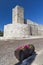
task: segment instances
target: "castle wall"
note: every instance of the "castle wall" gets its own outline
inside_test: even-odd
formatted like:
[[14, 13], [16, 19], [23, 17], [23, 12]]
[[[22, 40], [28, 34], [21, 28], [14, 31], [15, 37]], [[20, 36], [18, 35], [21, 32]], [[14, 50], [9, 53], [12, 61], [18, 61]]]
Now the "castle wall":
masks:
[[41, 35], [43, 35], [43, 25], [38, 25], [38, 33], [39, 37]]
[[31, 28], [31, 32], [32, 36], [37, 36], [38, 34], [38, 29], [36, 25], [32, 25]]
[[27, 19], [27, 23], [30, 27], [30, 35], [35, 36], [39, 35], [38, 34], [38, 24], [33, 22], [34, 21], [28, 20]]
[[28, 19], [27, 20], [27, 24], [32, 25], [34, 24], [34, 22]]
[[28, 19], [26, 19], [28, 20], [24, 19], [24, 8], [20, 6], [16, 6], [16, 7], [12, 9], [12, 24], [8, 24], [4, 26], [4, 37], [8, 38], [21, 37], [29, 37], [30, 35], [35, 36], [39, 36], [43, 35], [43, 25], [39, 25], [36, 23]]
[[4, 37], [8, 38], [19, 37], [29, 37], [30, 33], [30, 29], [28, 25], [26, 24], [22, 24], [17, 23], [13, 24], [9, 24], [4, 26]]

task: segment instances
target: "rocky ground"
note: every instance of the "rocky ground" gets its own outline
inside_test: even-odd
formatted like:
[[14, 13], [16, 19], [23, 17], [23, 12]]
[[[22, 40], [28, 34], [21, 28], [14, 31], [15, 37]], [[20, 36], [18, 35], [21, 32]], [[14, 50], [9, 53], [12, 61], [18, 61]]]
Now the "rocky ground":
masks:
[[[40, 51], [42, 48], [43, 50], [43, 38], [39, 38], [41, 39], [31, 39], [19, 40], [12, 40], [0, 41], [0, 65], [16, 65], [18, 61], [15, 57], [14, 54], [15, 49], [19, 46], [22, 45], [27, 44], [31, 44], [29, 43], [34, 44], [36, 51]], [[41, 57], [39, 58], [42, 58], [43, 61], [43, 55], [41, 51], [40, 53], [41, 53]], [[41, 62], [39, 61], [43, 62], [41, 60], [38, 61]], [[36, 60], [36, 62], [37, 62], [37, 61]], [[35, 63], [35, 62], [34, 61], [34, 63]]]

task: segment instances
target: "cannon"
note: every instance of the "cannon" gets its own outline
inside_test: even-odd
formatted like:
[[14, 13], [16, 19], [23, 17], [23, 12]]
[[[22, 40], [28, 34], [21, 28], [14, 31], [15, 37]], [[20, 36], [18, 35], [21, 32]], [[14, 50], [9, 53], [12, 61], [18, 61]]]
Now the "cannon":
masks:
[[16, 58], [20, 61], [21, 61], [27, 58], [28, 57], [29, 57], [34, 53], [35, 49], [35, 47], [31, 44], [27, 44], [29, 45], [19, 46], [14, 52], [14, 54]]

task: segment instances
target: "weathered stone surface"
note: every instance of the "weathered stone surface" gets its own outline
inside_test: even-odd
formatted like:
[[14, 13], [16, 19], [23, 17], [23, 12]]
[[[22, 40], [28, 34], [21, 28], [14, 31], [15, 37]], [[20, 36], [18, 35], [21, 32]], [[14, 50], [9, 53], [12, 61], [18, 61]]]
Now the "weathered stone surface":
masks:
[[[15, 50], [17, 47], [25, 44], [34, 44], [34, 45], [37, 51], [43, 50], [43, 38], [40, 38], [40, 39], [27, 39], [27, 40], [25, 39], [25, 40], [16, 40], [14, 41], [14, 40], [8, 40], [8, 41], [0, 41], [0, 65], [14, 65], [18, 63], [18, 60], [15, 58], [14, 53]], [[42, 58], [40, 60], [42, 59], [43, 62], [43, 55], [42, 54], [40, 58]], [[33, 63], [35, 63], [34, 61]], [[40, 53], [39, 53], [40, 54]], [[36, 58], [36, 57], [35, 57]], [[34, 59], [35, 60], [35, 59]], [[37, 60], [38, 60], [38, 59]], [[31, 60], [30, 60], [31, 61]], [[29, 61], [28, 62], [29, 62]], [[38, 61], [39, 62], [39, 61]], [[41, 65], [41, 64], [40, 65]]]
[[38, 34], [38, 29], [36, 25], [32, 25], [31, 28], [31, 32], [33, 36], [37, 36]]
[[38, 33], [39, 37], [41, 35], [43, 35], [43, 25], [38, 25]]
[[28, 25], [24, 24], [16, 23], [14, 24], [9, 24], [5, 26], [4, 31], [4, 37], [9, 37], [7, 38], [12, 37], [28, 37], [30, 34], [29, 28], [30, 29]]
[[42, 35], [43, 37], [43, 25], [40, 25], [32, 21], [27, 19], [28, 20], [24, 19], [24, 8], [20, 6], [16, 6], [16, 7], [12, 9], [12, 24], [5, 25], [4, 28], [4, 37], [9, 38], [16, 38], [14, 37], [18, 38], [17, 37], [23, 38], [23, 37], [36, 36], [41, 36]]
[[39, 52], [34, 61], [31, 65], [43, 65], [43, 50], [39, 51]]
[[16, 7], [12, 9], [12, 21], [13, 25], [15, 22], [20, 23], [24, 23], [24, 8], [19, 6], [16, 6]]

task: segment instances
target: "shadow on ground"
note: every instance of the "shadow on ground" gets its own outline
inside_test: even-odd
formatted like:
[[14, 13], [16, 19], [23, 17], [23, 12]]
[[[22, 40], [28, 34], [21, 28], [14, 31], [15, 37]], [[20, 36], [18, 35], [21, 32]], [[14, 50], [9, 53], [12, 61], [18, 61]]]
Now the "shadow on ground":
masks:
[[31, 65], [33, 61], [34, 61], [37, 54], [36, 53], [35, 51], [33, 54], [33, 55], [27, 58], [21, 62], [19, 62], [13, 65]]

